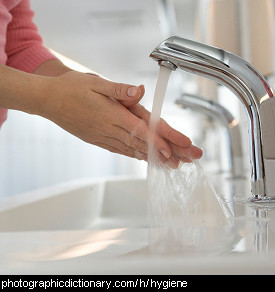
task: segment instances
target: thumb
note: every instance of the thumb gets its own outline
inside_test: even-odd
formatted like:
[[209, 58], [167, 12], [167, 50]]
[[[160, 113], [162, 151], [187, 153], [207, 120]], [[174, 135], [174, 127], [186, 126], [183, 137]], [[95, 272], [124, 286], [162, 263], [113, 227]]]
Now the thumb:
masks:
[[145, 92], [144, 85], [137, 86], [126, 84], [113, 82], [102, 78], [98, 76], [90, 76], [94, 79], [93, 82], [93, 87], [92, 89], [97, 92], [106, 96], [111, 97], [115, 99], [124, 105], [124, 106], [129, 107], [133, 106], [139, 102], [144, 95]]
[[131, 107], [137, 104], [141, 99], [144, 95], [145, 91], [144, 85], [136, 86], [126, 84], [118, 83], [113, 83], [112, 94], [109, 96], [112, 97], [127, 107]]

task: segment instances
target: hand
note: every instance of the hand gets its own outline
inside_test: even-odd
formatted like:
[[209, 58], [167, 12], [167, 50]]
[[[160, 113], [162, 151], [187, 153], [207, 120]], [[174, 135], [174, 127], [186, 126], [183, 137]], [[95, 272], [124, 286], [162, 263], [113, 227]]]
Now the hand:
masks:
[[[144, 87], [111, 82], [100, 77], [72, 71], [57, 77], [49, 78], [49, 90], [45, 104], [44, 109], [40, 114], [56, 123], [67, 131], [85, 141], [113, 152], [143, 160], [147, 160], [148, 156], [148, 139], [151, 135], [148, 124], [151, 114], [138, 104], [144, 93]], [[201, 157], [203, 151], [192, 145], [191, 140], [173, 129], [165, 122], [161, 121], [158, 127], [158, 132], [153, 134], [153, 140], [163, 160], [171, 162], [175, 166], [181, 160], [187, 162]]]
[[[170, 126], [161, 118], [160, 121], [156, 128], [157, 134], [165, 140], [169, 145], [172, 151], [167, 153], [163, 156], [160, 155], [159, 157], [163, 162], [168, 163], [170, 167], [177, 168], [180, 161], [187, 163], [191, 162], [195, 159], [201, 158], [203, 153], [201, 149], [193, 145], [190, 139], [184, 135], [174, 129]], [[144, 107], [138, 104], [128, 109], [138, 117], [145, 121], [148, 126], [150, 119], [150, 112], [145, 109]]]

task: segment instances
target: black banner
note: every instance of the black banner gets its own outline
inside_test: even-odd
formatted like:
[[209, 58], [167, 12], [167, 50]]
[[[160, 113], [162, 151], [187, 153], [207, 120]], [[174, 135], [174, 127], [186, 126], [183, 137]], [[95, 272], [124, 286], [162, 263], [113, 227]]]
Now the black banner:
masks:
[[138, 275], [133, 276], [133, 275], [126, 276], [118, 275], [93, 275], [89, 276], [85, 275], [80, 276], [72, 275], [47, 276], [43, 275], [6, 275], [4, 276], [0, 276], [0, 287], [1, 291], [7, 291], [10, 289], [24, 289], [24, 291], [48, 291], [54, 288], [63, 289], [61, 288], [82, 289], [98, 289], [104, 291], [120, 291], [124, 289], [147, 289], [162, 290], [181, 289], [181, 290], [202, 288], [211, 290], [215, 288], [223, 290], [229, 288], [236, 289], [252, 287], [256, 289], [263, 281], [262, 277], [264, 277], [265, 284], [271, 284], [274, 278], [268, 276], [217, 276], [175, 275], [154, 275], [150, 276]]

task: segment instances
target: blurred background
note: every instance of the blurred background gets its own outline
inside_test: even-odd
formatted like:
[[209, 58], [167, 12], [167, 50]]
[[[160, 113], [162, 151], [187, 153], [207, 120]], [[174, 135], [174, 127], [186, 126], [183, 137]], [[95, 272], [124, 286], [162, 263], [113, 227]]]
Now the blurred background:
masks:
[[[35, 14], [34, 20], [44, 41], [44, 45], [55, 52], [66, 64], [77, 70], [92, 70], [113, 81], [139, 85], [144, 84], [147, 92], [141, 102], [147, 109], [151, 110], [158, 71], [158, 65], [149, 58], [149, 54], [161, 41], [172, 35], [176, 35], [220, 47], [241, 56], [251, 63], [273, 83], [274, 61], [274, 0], [94, 0], [30, 0]], [[147, 163], [118, 155], [88, 144], [69, 134], [48, 120], [16, 111], [9, 110], [8, 119], [1, 129], [0, 134], [0, 197], [16, 194], [64, 182], [86, 178], [95, 178], [126, 175], [146, 177]], [[177, 70], [171, 76], [162, 112], [162, 116], [169, 124], [189, 136], [197, 146], [203, 148], [205, 154], [201, 164], [208, 162], [214, 170], [219, 171], [221, 167], [221, 161], [224, 156], [224, 126], [219, 124], [215, 118], [188, 108], [184, 109], [178, 107], [174, 102], [184, 94], [197, 95], [220, 103], [239, 121], [244, 152], [245, 167], [249, 166], [247, 139], [247, 128], [245, 114], [238, 100], [226, 89], [214, 83], [181, 71]]]

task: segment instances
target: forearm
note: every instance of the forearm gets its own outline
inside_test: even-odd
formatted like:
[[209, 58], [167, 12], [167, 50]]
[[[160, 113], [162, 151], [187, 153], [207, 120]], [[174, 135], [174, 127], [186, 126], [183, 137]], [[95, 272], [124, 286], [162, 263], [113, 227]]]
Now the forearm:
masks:
[[33, 74], [48, 76], [52, 76], [53, 77], [61, 75], [69, 71], [71, 71], [73, 70], [69, 68], [63, 64], [60, 60], [56, 59], [51, 59], [53, 60], [48, 60], [39, 65], [33, 72]]
[[0, 65], [0, 108], [13, 109], [22, 111], [33, 114], [41, 114], [41, 110], [43, 109], [44, 105], [47, 101], [47, 93], [50, 89], [48, 85], [48, 78], [36, 75], [23, 72], [9, 67], [4, 65]]

